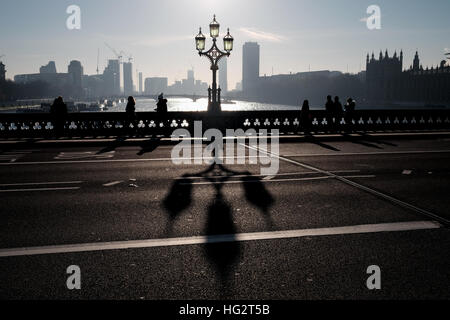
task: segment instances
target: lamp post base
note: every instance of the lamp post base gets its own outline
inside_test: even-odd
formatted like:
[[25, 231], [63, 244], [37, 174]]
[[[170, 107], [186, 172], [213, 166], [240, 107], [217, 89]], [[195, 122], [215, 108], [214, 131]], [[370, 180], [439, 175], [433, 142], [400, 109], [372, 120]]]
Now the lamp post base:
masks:
[[219, 102], [214, 102], [210, 101], [208, 104], [208, 112], [212, 114], [217, 114], [221, 113], [221, 103]]

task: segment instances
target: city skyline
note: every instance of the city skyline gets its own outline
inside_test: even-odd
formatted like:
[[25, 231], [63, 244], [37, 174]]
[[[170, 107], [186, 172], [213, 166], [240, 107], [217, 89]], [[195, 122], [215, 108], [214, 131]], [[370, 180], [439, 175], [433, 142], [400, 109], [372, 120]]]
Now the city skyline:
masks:
[[258, 1], [260, 11], [251, 10], [253, 3], [239, 4], [245, 8], [236, 12], [237, 1], [231, 0], [225, 4], [213, 1], [210, 7], [205, 7], [203, 1], [176, 1], [154, 2], [136, 0], [131, 5], [118, 2], [97, 1], [93, 3], [81, 0], [76, 3], [81, 9], [81, 30], [68, 30], [65, 25], [67, 17], [66, 8], [72, 3], [65, 1], [47, 6], [45, 0], [38, 4], [20, 1], [4, 1], [2, 12], [9, 14], [0, 20], [0, 26], [9, 32], [2, 35], [0, 53], [6, 56], [2, 59], [7, 67], [7, 78], [11, 79], [17, 74], [38, 72], [38, 67], [55, 60], [58, 71], [64, 69], [69, 61], [80, 60], [87, 74], [96, 74], [98, 49], [100, 49], [99, 70], [106, 68], [107, 60], [115, 58], [113, 52], [105, 46], [105, 42], [118, 50], [134, 57], [132, 79], [137, 83], [135, 71], [143, 72], [144, 77], [168, 76], [169, 84], [182, 79], [187, 69], [193, 68], [197, 74], [197, 78], [211, 83], [209, 65], [196, 54], [193, 39], [200, 25], [206, 30], [213, 13], [217, 14], [222, 36], [228, 26], [236, 40], [234, 53], [228, 62], [228, 88], [233, 89], [242, 79], [242, 45], [248, 41], [258, 42], [261, 47], [260, 75], [285, 74], [313, 70], [332, 70], [355, 73], [365, 69], [365, 57], [367, 53], [389, 50], [390, 54], [403, 49], [406, 61], [412, 61], [417, 48], [424, 66], [434, 66], [443, 59], [446, 48], [450, 47], [446, 35], [450, 30], [450, 24], [445, 17], [450, 5], [447, 1], [435, 1], [432, 6], [416, 1], [378, 1], [382, 14], [382, 30], [368, 30], [364, 20], [370, 1], [341, 1], [338, 5], [330, 1], [325, 5], [307, 1]]

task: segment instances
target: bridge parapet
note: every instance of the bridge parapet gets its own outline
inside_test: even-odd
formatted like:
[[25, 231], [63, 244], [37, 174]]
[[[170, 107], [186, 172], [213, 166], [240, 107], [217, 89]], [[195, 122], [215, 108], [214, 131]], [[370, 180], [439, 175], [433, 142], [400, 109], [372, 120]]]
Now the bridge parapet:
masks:
[[[292, 134], [304, 131], [299, 111], [236, 111], [234, 112], [223, 112], [219, 115], [212, 116], [205, 112], [171, 112], [163, 115], [152, 112], [137, 113], [135, 121], [128, 121], [124, 113], [75, 113], [67, 115], [62, 124], [63, 128], [57, 133], [55, 119], [49, 114], [0, 114], [0, 138], [44, 138], [53, 137], [57, 134], [66, 137], [82, 137], [113, 136], [134, 134], [141, 135], [162, 135], [169, 136], [177, 129], [186, 129], [193, 135], [195, 121], [201, 121], [203, 132], [212, 127], [223, 131], [227, 129], [264, 130], [278, 129], [281, 134]], [[365, 131], [429, 130], [450, 129], [450, 110], [365, 110], [355, 112], [350, 118], [344, 117], [330, 118], [325, 111], [310, 111], [310, 131], [315, 133], [344, 130], [349, 127], [350, 121], [352, 130]]]

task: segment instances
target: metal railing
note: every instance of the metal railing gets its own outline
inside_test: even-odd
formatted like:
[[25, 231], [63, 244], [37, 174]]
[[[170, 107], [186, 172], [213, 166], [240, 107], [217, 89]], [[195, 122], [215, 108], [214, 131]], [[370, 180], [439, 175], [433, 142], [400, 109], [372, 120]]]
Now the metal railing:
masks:
[[228, 129], [258, 130], [265, 129], [277, 129], [283, 134], [292, 134], [307, 131], [315, 133], [350, 130], [359, 131], [431, 130], [450, 129], [450, 110], [363, 110], [354, 112], [351, 116], [343, 116], [332, 117], [324, 111], [310, 111], [308, 118], [308, 129], [302, 120], [300, 111], [251, 111], [223, 112], [219, 115], [212, 116], [205, 112], [171, 112], [164, 115], [153, 112], [136, 113], [136, 119], [128, 120], [125, 113], [77, 113], [69, 114], [62, 120], [57, 120], [50, 114], [0, 114], [0, 138], [42, 138], [59, 136], [68, 137], [86, 137], [136, 135], [160, 135], [169, 136], [177, 129], [186, 129], [193, 135], [194, 121], [202, 121], [202, 129], [216, 128], [224, 131]]

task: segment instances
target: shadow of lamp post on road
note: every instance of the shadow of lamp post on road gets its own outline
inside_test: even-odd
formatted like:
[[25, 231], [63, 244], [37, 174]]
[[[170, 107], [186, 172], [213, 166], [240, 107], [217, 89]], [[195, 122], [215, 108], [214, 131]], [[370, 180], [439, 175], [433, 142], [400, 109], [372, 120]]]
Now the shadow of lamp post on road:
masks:
[[238, 260], [241, 250], [240, 243], [236, 239], [237, 230], [233, 218], [233, 209], [229, 202], [226, 201], [222, 191], [224, 185], [232, 178], [242, 183], [247, 201], [259, 209], [262, 213], [269, 228], [272, 228], [272, 222], [270, 216], [270, 207], [274, 204], [275, 200], [262, 183], [260, 177], [252, 176], [249, 171], [241, 172], [233, 171], [220, 164], [214, 162], [208, 169], [192, 175], [186, 174], [175, 181], [164, 201], [163, 205], [169, 215], [169, 225], [166, 230], [170, 236], [172, 232], [172, 226], [181, 213], [189, 207], [192, 203], [192, 197], [194, 193], [193, 186], [193, 181], [200, 179], [205, 180], [213, 185], [215, 189], [215, 195], [210, 205], [207, 210], [207, 220], [205, 229], [206, 243], [204, 247], [204, 251], [208, 259], [215, 267], [221, 282], [221, 293], [225, 298], [230, 291], [230, 276], [234, 266]]

